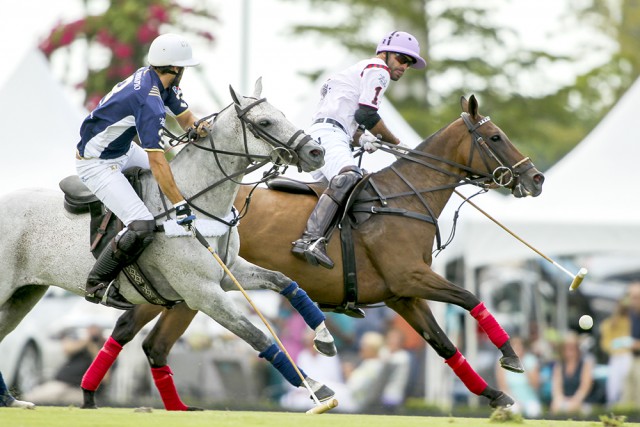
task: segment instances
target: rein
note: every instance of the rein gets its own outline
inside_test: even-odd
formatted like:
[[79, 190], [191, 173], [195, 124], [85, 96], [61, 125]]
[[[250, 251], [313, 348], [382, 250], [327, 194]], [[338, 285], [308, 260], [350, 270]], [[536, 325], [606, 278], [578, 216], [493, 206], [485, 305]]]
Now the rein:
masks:
[[[455, 231], [458, 213], [464, 202], [458, 208], [454, 216], [454, 223], [451, 235], [443, 245], [440, 234], [437, 218], [423, 194], [427, 193], [451, 189], [467, 184], [482, 187], [476, 195], [487, 191], [492, 182], [503, 187], [510, 185], [521, 174], [533, 167], [531, 162], [525, 166], [530, 159], [525, 157], [512, 166], [505, 166], [505, 162], [487, 145], [478, 130], [482, 125], [490, 121], [490, 116], [484, 117], [475, 124], [471, 122], [469, 114], [463, 111], [461, 117], [467, 128], [471, 138], [471, 150], [469, 157], [468, 164], [464, 165], [448, 159], [418, 150], [403, 148], [399, 149], [395, 145], [382, 141], [379, 147], [380, 150], [394, 154], [397, 158], [401, 158], [428, 168], [456, 179], [456, 183], [437, 186], [424, 189], [416, 188], [406, 176], [393, 164], [389, 167], [410, 190], [389, 195], [382, 194], [372, 177], [369, 181], [376, 195], [372, 197], [357, 200], [358, 204], [374, 202], [379, 202], [381, 207], [372, 206], [367, 209], [355, 209], [359, 211], [367, 211], [371, 213], [390, 214], [399, 215], [432, 223], [435, 227], [435, 234], [437, 246], [436, 252], [440, 252], [452, 241]], [[412, 196], [416, 196], [428, 214], [413, 212], [402, 209], [388, 207], [388, 200]], [[479, 152], [487, 172], [482, 172], [471, 168], [475, 151]], [[462, 175], [450, 171], [437, 164], [438, 162], [457, 168], [466, 174]], [[492, 172], [488, 162], [491, 158], [499, 165]], [[504, 177], [508, 174], [508, 179], [505, 183]]]
[[[206, 216], [230, 227], [234, 227], [249, 210], [244, 207], [240, 210], [245, 213], [240, 214], [234, 208], [233, 212], [234, 217], [229, 221], [212, 214], [196, 205], [193, 201], [218, 186], [228, 181], [241, 185], [258, 185], [278, 175], [281, 166], [296, 163], [301, 171], [300, 160], [297, 151], [309, 142], [312, 138], [307, 134], [295, 145], [296, 140], [305, 132], [301, 130], [296, 131], [285, 144], [249, 119], [246, 115], [250, 110], [261, 103], [266, 101], [266, 98], [261, 98], [242, 108], [236, 103], [226, 107], [219, 113], [214, 113], [195, 122], [193, 127], [180, 136], [176, 136], [163, 126], [163, 136], [170, 138], [168, 144], [172, 147], [183, 145], [193, 146], [199, 149], [213, 153], [217, 165], [224, 177], [193, 195], [185, 198], [189, 205]], [[220, 113], [231, 106], [235, 105], [237, 116], [242, 126], [244, 152], [236, 152], [217, 149], [211, 132], [205, 127], [206, 136], [201, 139], [209, 140], [210, 148], [197, 143], [200, 138], [195, 131], [202, 122], [213, 118], [212, 125], [214, 125]], [[255, 138], [264, 140], [274, 147], [275, 155], [259, 155], [249, 154], [248, 140], [246, 131], [247, 127], [251, 131]], [[244, 169], [230, 174], [226, 172], [220, 160], [219, 155], [227, 155], [247, 158], [252, 165]], [[236, 180], [238, 176], [248, 174], [261, 168], [270, 162], [275, 164], [269, 171], [264, 173], [262, 178], [253, 183], [243, 183]], [[168, 219], [175, 208], [168, 206], [161, 190], [159, 189], [164, 211], [153, 217], [157, 220], [164, 216]]]

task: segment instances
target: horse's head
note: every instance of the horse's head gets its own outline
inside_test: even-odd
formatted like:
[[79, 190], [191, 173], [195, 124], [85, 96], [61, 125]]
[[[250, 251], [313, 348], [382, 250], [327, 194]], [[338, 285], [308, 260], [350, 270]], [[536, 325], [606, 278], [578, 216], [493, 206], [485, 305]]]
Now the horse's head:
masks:
[[294, 164], [306, 172], [312, 171], [324, 165], [324, 149], [302, 130], [293, 125], [280, 111], [267, 102], [265, 98], [259, 98], [262, 90], [261, 77], [256, 81], [254, 93], [251, 97], [238, 96], [231, 86], [230, 90], [237, 116], [240, 122], [245, 146], [244, 148], [250, 156], [269, 156], [274, 163], [287, 165]]
[[460, 163], [468, 166], [472, 178], [488, 177], [493, 181], [490, 186], [494, 187], [498, 186], [509, 188], [515, 197], [537, 196], [541, 193], [544, 180], [544, 175], [537, 170], [529, 158], [522, 155], [511, 142], [505, 133], [486, 116], [481, 116], [478, 112], [478, 102], [473, 94], [469, 100], [461, 96], [461, 105], [463, 112], [460, 120], [454, 123], [466, 127], [466, 131], [458, 153]]

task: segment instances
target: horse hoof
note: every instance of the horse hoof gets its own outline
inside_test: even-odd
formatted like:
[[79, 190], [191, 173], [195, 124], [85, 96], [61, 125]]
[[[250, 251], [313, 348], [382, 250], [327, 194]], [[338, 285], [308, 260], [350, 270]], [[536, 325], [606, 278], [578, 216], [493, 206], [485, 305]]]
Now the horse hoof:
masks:
[[31, 409], [35, 409], [36, 405], [34, 403], [26, 401], [15, 399], [8, 405], [9, 407], [18, 408]]
[[95, 402], [95, 391], [89, 390], [82, 388], [83, 396], [84, 401], [82, 407], [81, 405], [81, 409], [97, 409], [97, 406]]
[[521, 361], [518, 356], [504, 356], [499, 361], [502, 368], [509, 371], [517, 373], [522, 373], [525, 371]]
[[314, 343], [314, 349], [323, 355], [331, 357], [337, 355], [337, 349], [335, 345], [334, 341], [329, 342], [321, 341], [315, 338]]
[[[321, 387], [314, 391], [314, 393], [317, 398], [320, 402], [324, 402], [328, 400], [333, 398], [335, 396], [335, 392], [325, 385], [321, 385]], [[313, 400], [313, 395], [309, 397]]]
[[204, 411], [204, 409], [199, 407], [192, 406], [188, 406], [186, 410], [187, 411]]
[[515, 401], [509, 396], [503, 392], [501, 392], [498, 396], [491, 400], [489, 404], [493, 408], [509, 408], [514, 405]]

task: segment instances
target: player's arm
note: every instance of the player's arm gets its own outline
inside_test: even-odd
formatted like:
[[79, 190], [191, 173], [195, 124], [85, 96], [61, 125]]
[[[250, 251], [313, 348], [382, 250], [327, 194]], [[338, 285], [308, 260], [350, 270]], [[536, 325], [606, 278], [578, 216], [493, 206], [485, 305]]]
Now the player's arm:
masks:
[[370, 131], [374, 135], [380, 135], [382, 140], [396, 145], [400, 144], [400, 140], [390, 131], [378, 113], [377, 109], [361, 104], [355, 114], [355, 119], [357, 123]]
[[151, 170], [162, 191], [171, 202], [172, 204], [176, 204], [184, 199], [176, 184], [171, 170], [168, 161], [166, 160], [164, 152], [161, 150], [147, 150]]

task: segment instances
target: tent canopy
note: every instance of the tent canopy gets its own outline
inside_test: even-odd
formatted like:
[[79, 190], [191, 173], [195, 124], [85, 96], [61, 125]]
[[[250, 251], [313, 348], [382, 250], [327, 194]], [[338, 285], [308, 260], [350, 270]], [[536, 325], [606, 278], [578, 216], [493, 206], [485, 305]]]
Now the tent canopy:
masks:
[[[526, 241], [549, 256], [607, 253], [640, 254], [640, 195], [634, 186], [640, 155], [640, 138], [634, 129], [635, 122], [640, 106], [640, 78], [584, 140], [547, 172], [543, 192], [539, 197], [522, 199], [495, 197], [485, 200], [483, 196], [473, 199], [479, 206]], [[535, 253], [469, 206], [461, 220], [458, 240], [452, 247], [452, 256], [463, 256], [468, 266], [479, 266], [498, 262], [537, 257]]]
[[58, 183], [62, 178], [75, 173], [74, 154], [75, 146], [79, 138], [79, 128], [84, 116], [80, 108], [73, 105], [60, 85], [54, 78], [44, 55], [39, 50], [35, 49], [26, 54], [0, 89], [0, 99], [5, 100], [0, 105], [2, 136], [0, 163], [0, 171], [3, 181], [1, 193], [28, 187], [58, 188]]

